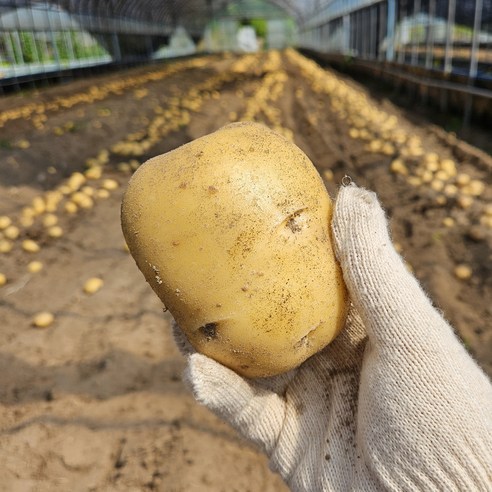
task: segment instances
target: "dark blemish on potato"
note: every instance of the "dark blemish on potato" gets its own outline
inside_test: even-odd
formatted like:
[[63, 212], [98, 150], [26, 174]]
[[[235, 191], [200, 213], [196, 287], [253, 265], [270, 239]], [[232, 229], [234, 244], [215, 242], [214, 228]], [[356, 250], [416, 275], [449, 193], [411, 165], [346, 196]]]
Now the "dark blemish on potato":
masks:
[[296, 349], [296, 350], [301, 348], [302, 347], [307, 347], [309, 344], [309, 340], [307, 335], [303, 337], [299, 340], [299, 341], [295, 343], [293, 348]]
[[243, 292], [249, 291], [248, 290], [248, 286], [244, 285], [246, 286], [242, 286], [241, 289]]
[[295, 233], [301, 231], [301, 226], [296, 222], [297, 217], [292, 217], [286, 222], [286, 226], [291, 229], [292, 232]]
[[250, 366], [248, 365], [240, 365], [240, 368], [244, 370], [249, 369]]
[[218, 189], [212, 185], [208, 187], [208, 190], [209, 194], [214, 194], [218, 193]]
[[181, 189], [185, 189], [187, 188], [187, 184], [186, 182], [182, 182], [181, 184], [180, 182], [179, 188]]
[[208, 341], [209, 341], [216, 338], [217, 336], [217, 323], [213, 322], [212, 323], [208, 323], [200, 327], [199, 327], [198, 331], [204, 335], [207, 340]]
[[302, 347], [306, 347], [306, 348], [311, 346], [311, 339], [313, 332], [322, 324], [321, 320], [318, 324], [311, 328], [307, 334], [302, 337], [299, 341], [294, 344], [294, 349], [299, 349]]
[[173, 242], [172, 240], [172, 244], [173, 246], [177, 246], [181, 243], [179, 241], [175, 240]]
[[289, 228], [293, 233], [297, 233], [301, 231], [302, 229], [302, 223], [299, 219], [300, 215], [305, 209], [306, 208], [302, 208], [297, 210], [292, 213], [284, 220], [285, 226]]

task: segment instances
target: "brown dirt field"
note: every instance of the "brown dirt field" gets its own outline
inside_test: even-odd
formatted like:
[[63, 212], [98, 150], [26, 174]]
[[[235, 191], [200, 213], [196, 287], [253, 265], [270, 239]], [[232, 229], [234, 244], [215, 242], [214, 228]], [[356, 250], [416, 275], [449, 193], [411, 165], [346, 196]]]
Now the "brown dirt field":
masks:
[[[71, 215], [64, 212], [65, 195], [55, 211], [64, 234], [59, 238], [49, 237], [39, 215], [30, 226], [22, 227], [10, 253], [0, 254], [0, 270], [9, 280], [0, 290], [0, 461], [0, 489], [11, 491], [197, 491], [278, 492], [287, 490], [281, 479], [269, 471], [266, 458], [232, 429], [194, 401], [180, 379], [185, 362], [172, 341], [169, 313], [162, 313], [162, 307], [125, 250], [118, 217], [121, 198], [130, 174], [127, 163], [135, 159], [141, 162], [241, 118], [256, 104], [255, 119], [293, 132], [294, 139], [324, 175], [329, 193], [335, 198], [341, 178], [348, 173], [357, 184], [376, 190], [389, 216], [393, 238], [437, 307], [444, 313], [479, 364], [492, 375], [492, 305], [491, 230], [478, 222], [486, 203], [492, 203], [491, 171], [489, 160], [423, 120], [418, 123], [388, 101], [375, 99], [353, 80], [339, 79], [366, 96], [373, 106], [399, 118], [397, 127], [421, 139], [423, 150], [456, 160], [459, 170], [486, 183], [485, 191], [466, 209], [458, 208], [452, 200], [437, 206], [435, 193], [427, 187], [412, 187], [403, 176], [388, 172], [394, 155], [367, 151], [367, 142], [349, 137], [350, 124], [333, 109], [328, 94], [316, 90], [291, 59], [283, 53], [279, 63], [266, 53], [255, 57], [210, 57], [200, 66], [185, 67], [163, 78], [110, 94], [101, 100], [50, 111], [40, 128], [34, 127], [32, 117], [9, 120], [0, 130], [0, 214], [10, 216], [16, 225], [32, 200], [63, 184], [73, 171], [85, 171], [88, 159], [97, 159], [103, 170], [102, 177], [87, 182], [95, 191], [104, 187], [104, 179], [113, 179], [120, 185], [105, 198], [94, 198], [94, 206]], [[113, 75], [0, 100], [0, 112], [34, 101], [43, 103], [119, 79]], [[47, 328], [32, 327], [34, 313], [47, 310], [55, 314], [55, 322]], [[83, 293], [84, 282], [91, 277], [101, 277], [105, 285], [94, 295]], [[467, 263], [474, 273], [466, 282], [453, 275], [456, 264]], [[34, 238], [41, 246], [39, 253], [26, 253], [20, 246], [24, 238]], [[112, 146], [134, 133], [135, 146], [116, 151]], [[120, 77], [137, 77], [160, 66], [125, 71]], [[27, 264], [35, 258], [45, 265], [39, 273], [28, 273]], [[270, 75], [282, 73], [265, 93], [260, 91]], [[454, 227], [443, 227], [442, 220], [450, 215], [455, 221]], [[334, 179], [323, 173], [331, 169]]]

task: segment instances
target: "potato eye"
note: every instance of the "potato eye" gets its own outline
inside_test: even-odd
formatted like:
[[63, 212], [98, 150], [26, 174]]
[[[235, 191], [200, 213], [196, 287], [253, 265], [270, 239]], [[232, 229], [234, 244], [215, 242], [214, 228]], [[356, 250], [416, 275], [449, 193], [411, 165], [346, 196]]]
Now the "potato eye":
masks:
[[201, 333], [206, 337], [207, 341], [214, 339], [217, 337], [217, 323], [213, 322], [212, 323], [208, 323], [198, 328], [198, 331]]

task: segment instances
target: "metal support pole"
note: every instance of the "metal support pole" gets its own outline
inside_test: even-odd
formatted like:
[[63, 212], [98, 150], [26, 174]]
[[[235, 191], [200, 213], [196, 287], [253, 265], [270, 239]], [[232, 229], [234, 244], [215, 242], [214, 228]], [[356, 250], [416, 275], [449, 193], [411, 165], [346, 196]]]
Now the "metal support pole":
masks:
[[[482, 0], [476, 0], [475, 5], [474, 27], [473, 31], [471, 52], [468, 85], [473, 85], [478, 72], [478, 53], [480, 41], [479, 38], [481, 28], [482, 12]], [[465, 101], [465, 105], [463, 121], [463, 125], [466, 129], [470, 125], [473, 102], [473, 98], [471, 94], [467, 94]]]
[[449, 0], [448, 13], [448, 19], [446, 27], [446, 44], [445, 49], [444, 72], [449, 74], [452, 70], [453, 48], [453, 38], [455, 18], [456, 6], [456, 0]]
[[119, 42], [118, 34], [114, 31], [112, 34], [112, 44], [114, 56], [114, 61], [120, 61], [121, 59], [121, 52]]
[[53, 54], [54, 56], [54, 60], [57, 66], [57, 69], [60, 70], [60, 57], [56, 40], [54, 28], [53, 28], [51, 20], [51, 9], [50, 7], [47, 11], [47, 17], [49, 30], [50, 32], [49, 33], [52, 45]]
[[365, 19], [365, 10], [360, 10], [356, 12], [357, 23], [356, 26], [357, 26], [356, 30], [357, 40], [357, 57], [365, 58], [367, 42], [363, 42], [367, 40], [367, 25]]
[[[400, 28], [400, 36], [398, 42], [398, 63], [402, 64], [406, 62], [406, 50], [407, 46], [410, 42], [410, 40], [403, 36], [404, 32], [403, 29]], [[402, 20], [403, 20], [401, 11], [401, 7], [398, 13], [398, 19], [400, 22], [400, 26], [403, 24]], [[403, 43], [405, 42], [403, 41], [409, 41], [407, 42]], [[410, 36], [407, 37], [410, 38]]]
[[342, 53], [345, 54], [349, 54], [350, 52], [350, 44], [351, 34], [350, 29], [351, 31], [350, 22], [350, 15], [348, 14], [343, 16], [343, 20], [342, 21], [343, 25], [342, 30]]
[[367, 43], [364, 37], [366, 33], [367, 25], [365, 21], [365, 13], [363, 9], [358, 12], [358, 24], [357, 22], [358, 27], [357, 32], [358, 36], [357, 51], [359, 56], [365, 57]]
[[356, 13], [357, 17], [357, 52], [358, 57], [365, 58], [366, 51], [366, 47], [367, 43], [364, 42], [364, 36], [367, 35], [367, 24], [365, 18], [365, 10], [360, 10]]
[[418, 31], [417, 27], [418, 27], [417, 15], [420, 13], [421, 7], [421, 0], [415, 0], [414, 5], [413, 18], [412, 22], [411, 41], [412, 48], [411, 57], [411, 64], [414, 65], [418, 64], [418, 52], [419, 48]]
[[[386, 57], [386, 61], [392, 62], [394, 59], [395, 32], [396, 13], [395, 0], [388, 0], [386, 10], [386, 51], [385, 55]], [[383, 37], [380, 39], [384, 39]]]
[[426, 57], [425, 66], [427, 69], [431, 69], [433, 64], [434, 38], [435, 22], [436, 0], [430, 0], [429, 7], [429, 15], [428, 17], [429, 21], [427, 34], [427, 38]]
[[370, 16], [371, 40], [369, 57], [372, 59], [375, 59], [377, 55], [376, 51], [377, 41], [377, 7], [378, 6], [374, 5], [370, 7]]
[[472, 41], [471, 54], [469, 73], [469, 79], [475, 79], [477, 75], [478, 61], [478, 54], [480, 41], [479, 37], [481, 28], [482, 12], [482, 0], [476, 0], [475, 5], [475, 10], [474, 25]]
[[359, 38], [359, 21], [358, 12], [352, 12], [350, 15], [351, 33], [352, 37], [350, 47], [351, 54], [358, 56], [359, 52], [359, 44], [358, 46]]

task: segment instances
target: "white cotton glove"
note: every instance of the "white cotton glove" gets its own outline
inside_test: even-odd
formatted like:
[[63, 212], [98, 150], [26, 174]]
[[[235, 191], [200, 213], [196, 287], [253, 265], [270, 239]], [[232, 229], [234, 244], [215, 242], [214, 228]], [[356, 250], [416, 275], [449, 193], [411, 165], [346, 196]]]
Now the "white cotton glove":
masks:
[[182, 351], [188, 354], [187, 378], [197, 400], [234, 426], [248, 438], [260, 445], [270, 459], [271, 468], [280, 474], [293, 491], [368, 491], [384, 490], [407, 491], [491, 491], [492, 484], [492, 389], [488, 380], [457, 339], [452, 329], [435, 309], [392, 246], [385, 217], [374, 193], [351, 185], [341, 189], [336, 202], [333, 227], [336, 250], [353, 305], [345, 329], [334, 342], [296, 369], [284, 375], [250, 381], [214, 361], [193, 351], [180, 336], [175, 336]]

